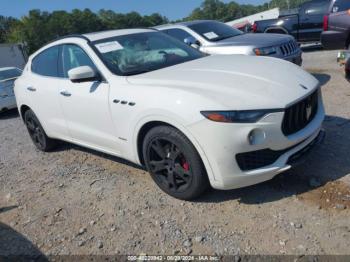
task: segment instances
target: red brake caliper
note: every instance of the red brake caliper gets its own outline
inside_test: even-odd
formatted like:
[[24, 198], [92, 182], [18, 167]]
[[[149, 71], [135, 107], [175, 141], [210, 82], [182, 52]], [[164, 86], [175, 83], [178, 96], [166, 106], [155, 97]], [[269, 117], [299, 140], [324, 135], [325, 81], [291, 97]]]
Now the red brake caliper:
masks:
[[183, 167], [185, 171], [189, 171], [190, 167], [188, 162], [184, 161], [183, 165], [181, 166]]

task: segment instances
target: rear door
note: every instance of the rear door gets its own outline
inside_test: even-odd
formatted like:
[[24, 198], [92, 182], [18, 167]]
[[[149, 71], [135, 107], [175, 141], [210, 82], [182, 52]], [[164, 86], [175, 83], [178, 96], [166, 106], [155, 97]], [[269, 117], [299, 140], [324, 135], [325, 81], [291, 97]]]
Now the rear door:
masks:
[[330, 3], [330, 1], [315, 1], [309, 2], [304, 4], [301, 9], [299, 15], [299, 41], [301, 42], [320, 41], [320, 36], [323, 30], [323, 19], [325, 14], [327, 14]]
[[32, 59], [31, 69], [32, 73], [26, 75], [24, 87], [27, 95], [31, 101], [31, 105], [30, 106], [43, 126], [48, 135], [58, 138], [69, 138], [68, 130], [59, 101], [59, 90], [62, 80], [59, 75], [58, 63], [61, 46], [53, 46], [45, 50]]
[[109, 84], [105, 81], [95, 81], [76, 83], [71, 82], [68, 77], [68, 71], [79, 66], [89, 66], [98, 71], [95, 65], [84, 49], [77, 45], [73, 44], [65, 44], [62, 48], [62, 69], [63, 81], [60, 86], [59, 95], [61, 103], [68, 126], [70, 135], [75, 142], [81, 144], [98, 149], [116, 152], [118, 151], [116, 141], [115, 131], [109, 108]]

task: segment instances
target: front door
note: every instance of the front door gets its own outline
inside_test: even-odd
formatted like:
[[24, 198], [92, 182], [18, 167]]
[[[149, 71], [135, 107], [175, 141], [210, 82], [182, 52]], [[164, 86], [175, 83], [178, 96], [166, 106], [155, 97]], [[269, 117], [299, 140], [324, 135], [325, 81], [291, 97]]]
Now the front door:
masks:
[[74, 142], [105, 151], [118, 152], [113, 122], [111, 118], [108, 102], [109, 92], [109, 84], [104, 81], [96, 81], [77, 83], [70, 81], [68, 77], [68, 71], [74, 68], [82, 66], [89, 66], [98, 71], [95, 65], [85, 51], [79, 46], [72, 44], [65, 44], [62, 49], [62, 73], [65, 80], [60, 89], [60, 99], [70, 134]]

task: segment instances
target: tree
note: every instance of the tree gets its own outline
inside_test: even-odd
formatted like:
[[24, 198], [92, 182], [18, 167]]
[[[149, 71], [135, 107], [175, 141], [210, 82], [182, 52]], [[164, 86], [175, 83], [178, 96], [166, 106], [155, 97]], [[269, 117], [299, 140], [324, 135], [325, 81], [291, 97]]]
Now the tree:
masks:
[[9, 17], [0, 16], [0, 43], [3, 42], [5, 42], [8, 36], [10, 29], [17, 21], [15, 18]]
[[[20, 19], [0, 16], [0, 42], [22, 42], [27, 44], [29, 52], [32, 53], [46, 43], [61, 36], [72, 34], [80, 34], [104, 30], [141, 27], [151, 27], [169, 22], [167, 18], [157, 13], [149, 15], [143, 16], [136, 12], [132, 12], [124, 14], [118, 13], [111, 10], [100, 10], [97, 14], [88, 9], [81, 10], [75, 9], [71, 12], [61, 11], [47, 12], [43, 12], [39, 10], [32, 10], [25, 16]], [[226, 3], [219, 0], [204, 0], [200, 7], [194, 9], [190, 15], [182, 20], [212, 19], [225, 22], [266, 10], [275, 7], [286, 8], [289, 4], [290, 8], [295, 8], [307, 0], [272, 0], [268, 3], [257, 6], [245, 4], [241, 5], [233, 1]]]

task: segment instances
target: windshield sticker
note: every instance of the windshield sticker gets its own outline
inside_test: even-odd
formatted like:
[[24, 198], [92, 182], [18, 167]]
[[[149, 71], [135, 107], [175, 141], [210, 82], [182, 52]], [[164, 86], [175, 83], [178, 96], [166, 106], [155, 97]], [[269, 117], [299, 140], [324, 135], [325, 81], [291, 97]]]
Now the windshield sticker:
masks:
[[95, 45], [96, 47], [100, 52], [101, 53], [107, 53], [120, 50], [124, 48], [123, 47], [120, 43], [116, 41], [111, 41], [113, 42], [109, 42], [97, 44]]
[[207, 32], [209, 33], [204, 33], [204, 36], [209, 39], [213, 39], [218, 37], [218, 35], [214, 32]]

